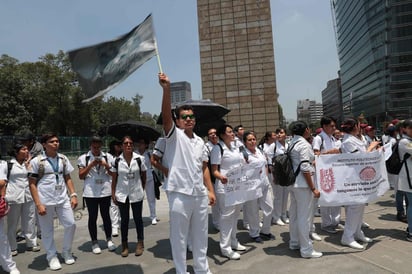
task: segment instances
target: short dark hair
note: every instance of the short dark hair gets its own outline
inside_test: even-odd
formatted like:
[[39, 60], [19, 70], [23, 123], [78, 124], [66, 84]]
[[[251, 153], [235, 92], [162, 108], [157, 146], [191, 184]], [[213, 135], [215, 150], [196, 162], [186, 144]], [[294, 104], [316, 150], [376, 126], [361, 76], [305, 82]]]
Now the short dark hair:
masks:
[[92, 136], [90, 139], [90, 143], [103, 143], [103, 141], [100, 136]]
[[355, 126], [358, 125], [359, 121], [353, 117], [348, 117], [346, 118], [345, 118], [341, 126], [342, 131], [346, 133], [348, 133], [352, 132]]
[[247, 139], [248, 134], [249, 135], [253, 135], [256, 139], [256, 135], [254, 131], [248, 131], [244, 133], [243, 136], [243, 142], [246, 143]]
[[320, 124], [323, 129], [323, 127], [324, 125], [328, 125], [332, 123], [333, 121], [336, 125], [336, 120], [334, 118], [327, 116], [323, 116], [320, 121]]
[[15, 142], [11, 150], [8, 152], [9, 156], [16, 157], [18, 153], [22, 148], [26, 147], [27, 146], [22, 143], [22, 142], [18, 140], [18, 141]]
[[242, 125], [238, 125], [232, 129], [236, 132], [238, 132], [239, 128], [243, 128], [243, 126]]
[[47, 143], [48, 139], [49, 141], [50, 139], [55, 137], [59, 139], [57, 134], [55, 133], [45, 133], [47, 134], [43, 134], [41, 138], [41, 140], [40, 138], [42, 144]]
[[412, 118], [407, 118], [409, 119], [405, 119], [402, 124], [404, 128], [411, 127], [412, 127]]
[[175, 113], [176, 119], [180, 118], [180, 114], [181, 112], [186, 110], [190, 110], [194, 112], [193, 107], [189, 105], [183, 105], [181, 106], [180, 106], [175, 109]]
[[293, 135], [296, 135], [303, 136], [305, 132], [308, 127], [307, 123], [303, 121], [294, 121], [296, 122], [292, 122], [291, 126], [290, 124], [290, 129]]
[[225, 124], [221, 126], [217, 129], [217, 134], [219, 137], [224, 134], [226, 133], [226, 129], [229, 128], [233, 130], [233, 127], [232, 126], [228, 124]]

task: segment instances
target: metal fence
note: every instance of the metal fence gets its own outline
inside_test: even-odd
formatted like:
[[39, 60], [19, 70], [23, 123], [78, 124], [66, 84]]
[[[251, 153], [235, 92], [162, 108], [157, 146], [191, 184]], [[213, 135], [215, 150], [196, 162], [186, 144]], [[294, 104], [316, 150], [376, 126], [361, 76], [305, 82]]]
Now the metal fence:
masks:
[[[79, 156], [83, 153], [87, 152], [90, 147], [90, 137], [77, 137], [63, 136], [59, 136], [60, 143], [59, 152], [68, 156]], [[11, 149], [16, 139], [14, 136], [0, 136], [0, 153], [1, 159], [10, 159], [8, 153]], [[103, 138], [103, 146], [102, 151], [109, 151], [109, 143], [113, 138]]]

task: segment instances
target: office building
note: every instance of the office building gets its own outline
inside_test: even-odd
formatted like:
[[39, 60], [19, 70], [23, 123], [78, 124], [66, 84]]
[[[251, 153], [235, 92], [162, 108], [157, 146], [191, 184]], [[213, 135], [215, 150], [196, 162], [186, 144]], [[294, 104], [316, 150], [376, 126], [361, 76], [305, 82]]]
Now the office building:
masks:
[[191, 84], [185, 81], [180, 81], [182, 82], [174, 82], [170, 84], [171, 98], [172, 107], [174, 107], [178, 104], [182, 102], [187, 100], [192, 99], [191, 94]]
[[366, 119], [368, 123], [381, 128], [385, 121], [390, 121], [395, 118], [404, 119], [412, 116], [412, 2], [403, 0], [372, 1], [368, 0], [331, 0], [334, 19], [341, 77], [343, 111], [345, 115], [349, 115], [357, 117], [362, 114]]
[[323, 115], [326, 116], [332, 117], [339, 122], [343, 122], [342, 98], [341, 82], [340, 78], [336, 78], [327, 82], [327, 87], [322, 91], [322, 95]]
[[323, 115], [323, 107], [321, 103], [317, 103], [317, 102], [313, 100], [306, 99], [304, 100], [298, 100], [297, 103], [297, 120], [305, 121], [309, 126], [319, 123], [320, 120]]
[[227, 117], [227, 122], [234, 126], [241, 124], [247, 129], [254, 129], [258, 136], [262, 136], [265, 131], [272, 130], [279, 126], [279, 112], [276, 87], [273, 41], [270, 4], [269, 0], [197, 0], [202, 82], [202, 95], [204, 99], [208, 99], [228, 107], [231, 111]]

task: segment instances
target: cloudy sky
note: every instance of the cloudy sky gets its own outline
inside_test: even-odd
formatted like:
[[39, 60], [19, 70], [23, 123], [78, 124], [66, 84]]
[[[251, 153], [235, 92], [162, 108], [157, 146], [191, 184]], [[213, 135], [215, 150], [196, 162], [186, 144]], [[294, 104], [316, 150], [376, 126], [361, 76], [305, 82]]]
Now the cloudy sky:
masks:
[[[113, 39], [129, 31], [152, 12], [162, 67], [172, 81], [189, 81], [192, 87], [192, 98], [201, 99], [201, 85], [196, 0], [121, 0], [117, 1], [99, 0], [74, 0], [70, 1], [56, 0], [33, 1], [29, 0], [2, 0], [0, 4], [0, 54], [6, 54], [15, 58], [22, 62], [33, 62], [47, 53], [56, 53], [60, 50], [67, 51]], [[328, 80], [336, 78], [339, 66], [329, 0], [271, 0], [271, 7], [273, 27], [277, 86], [280, 102], [287, 118], [296, 119], [296, 101], [300, 99], [312, 99], [321, 102], [321, 92], [326, 86]], [[137, 94], [143, 95], [142, 110], [155, 114], [160, 112], [161, 90], [157, 82], [158, 65], [154, 57], [107, 95], [112, 96], [130, 98]]]

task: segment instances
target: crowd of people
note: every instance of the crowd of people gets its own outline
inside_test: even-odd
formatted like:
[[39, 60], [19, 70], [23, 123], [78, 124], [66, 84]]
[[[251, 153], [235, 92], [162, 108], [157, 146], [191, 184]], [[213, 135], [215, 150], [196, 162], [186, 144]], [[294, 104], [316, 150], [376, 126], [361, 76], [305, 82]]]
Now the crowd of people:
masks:
[[[381, 149], [386, 144], [399, 144], [400, 158], [412, 153], [412, 119], [396, 121], [388, 125], [381, 139], [376, 138], [374, 128], [353, 118], [346, 118], [339, 126], [332, 117], [322, 117], [319, 130], [315, 136], [304, 121], [293, 122], [289, 129], [292, 138], [287, 141], [287, 129], [281, 128], [267, 132], [260, 140], [253, 130], [227, 124], [207, 130], [207, 142], [195, 134], [196, 114], [191, 106], [181, 106], [172, 113], [170, 98], [170, 81], [165, 74], [159, 74], [159, 82], [163, 90], [162, 109], [164, 137], [157, 140], [153, 150], [149, 150], [149, 139], [126, 136], [120, 141], [112, 141], [109, 152], [102, 151], [103, 140], [95, 136], [90, 139], [90, 150], [77, 159], [78, 176], [84, 183], [82, 193], [88, 213], [88, 227], [92, 253], [99, 254], [103, 251], [98, 240], [97, 220], [100, 211], [107, 250], [114, 251], [118, 248], [112, 239], [120, 233], [121, 242], [120, 253], [123, 258], [129, 256], [129, 222], [131, 210], [136, 232], [135, 256], [141, 256], [144, 251], [143, 200], [146, 195], [152, 225], [157, 225], [156, 201], [159, 197], [159, 178], [164, 178], [163, 187], [169, 203], [170, 243], [176, 273], [187, 273], [186, 255], [189, 249], [193, 255], [193, 268], [196, 273], [211, 273], [207, 259], [208, 237], [208, 214], [211, 207], [212, 224], [220, 233], [219, 245], [222, 256], [232, 260], [238, 260], [247, 248], [237, 237], [238, 218], [243, 215], [243, 225], [249, 232], [250, 241], [257, 243], [274, 240], [277, 236], [272, 233], [272, 225], [289, 226], [289, 249], [299, 251], [302, 258], [317, 258], [323, 256], [322, 252], [314, 249], [314, 242], [323, 240], [315, 231], [314, 216], [320, 214], [322, 231], [333, 234], [343, 230], [341, 244], [362, 251], [364, 244], [374, 241], [363, 233], [362, 228], [368, 226], [363, 219], [365, 204], [344, 204], [345, 223], [341, 217], [342, 206], [318, 206], [318, 199], [322, 194], [315, 181], [316, 157], [323, 154], [356, 153], [366, 153]], [[18, 139], [11, 150], [11, 160], [0, 162], [0, 182], [1, 192], [10, 206], [8, 214], [0, 219], [0, 261], [4, 270], [14, 274], [20, 273], [12, 257], [18, 255], [17, 238], [24, 237], [27, 251], [40, 252], [39, 237], [45, 251], [50, 270], [62, 269], [55, 244], [53, 220], [57, 217], [64, 228], [63, 245], [61, 255], [65, 264], [75, 264], [72, 248], [76, 227], [73, 211], [79, 204], [71, 176], [74, 170], [68, 158], [59, 152], [59, 137], [55, 134], [44, 134], [38, 143], [32, 134]], [[407, 203], [412, 197], [409, 174], [412, 163], [409, 157], [399, 174], [389, 174], [388, 179], [395, 192], [397, 219], [412, 227], [412, 203]], [[272, 169], [272, 159], [287, 152], [290, 156], [293, 168], [297, 172], [295, 184], [287, 187], [276, 181]], [[412, 236], [408, 229], [407, 240], [412, 241]], [[241, 195], [233, 193], [240, 189], [244, 190]]]

